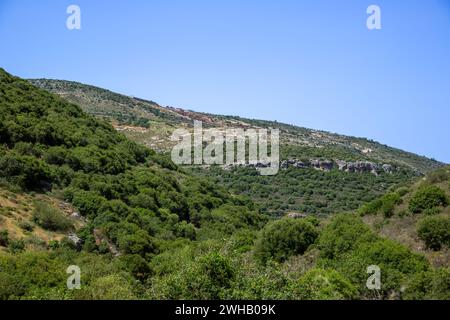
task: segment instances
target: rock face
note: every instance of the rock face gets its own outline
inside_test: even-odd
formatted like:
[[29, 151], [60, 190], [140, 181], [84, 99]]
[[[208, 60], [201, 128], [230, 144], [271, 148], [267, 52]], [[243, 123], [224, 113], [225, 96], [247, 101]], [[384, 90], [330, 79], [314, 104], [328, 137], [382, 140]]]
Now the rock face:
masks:
[[81, 249], [82, 243], [83, 245], [83, 240], [80, 238], [74, 233], [70, 233], [67, 237], [75, 246], [77, 249]]
[[328, 160], [310, 160], [310, 166], [314, 167], [313, 168], [322, 170], [326, 171], [330, 171], [334, 166], [333, 162]]
[[[371, 173], [375, 175], [383, 173], [392, 173], [397, 169], [393, 165], [387, 164], [381, 164], [368, 161], [361, 161], [349, 162], [341, 160], [327, 160], [311, 159], [306, 161], [302, 161], [297, 159], [288, 159], [280, 162], [280, 169], [286, 169], [290, 167], [299, 168], [312, 168], [324, 171], [330, 171], [334, 169], [351, 173]], [[230, 170], [235, 166], [254, 168], [261, 168], [268, 167], [269, 164], [257, 162], [259, 163], [241, 164], [229, 164], [221, 166], [226, 170]]]
[[367, 161], [363, 161], [349, 162], [341, 160], [323, 160], [313, 159], [306, 163], [302, 161], [295, 159], [289, 159], [287, 160], [283, 160], [280, 165], [281, 169], [286, 169], [290, 166], [300, 168], [313, 168], [325, 171], [329, 171], [335, 168], [341, 171], [349, 172], [354, 173], [372, 173], [377, 175], [383, 172], [391, 173], [395, 170], [393, 166], [389, 164], [379, 164]]

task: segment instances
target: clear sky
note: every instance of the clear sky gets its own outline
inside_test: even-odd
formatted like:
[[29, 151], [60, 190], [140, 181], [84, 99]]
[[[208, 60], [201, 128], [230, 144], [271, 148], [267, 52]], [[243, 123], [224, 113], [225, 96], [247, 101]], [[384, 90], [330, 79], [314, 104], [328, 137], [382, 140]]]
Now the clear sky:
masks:
[[[314, 0], [309, 1], [291, 0], [150, 0], [142, 1], [70, 0], [0, 0], [0, 65], [9, 72], [25, 78], [51, 78], [73, 80], [95, 85], [118, 92], [154, 100], [162, 104], [200, 111], [279, 121], [307, 127], [374, 139], [380, 142], [450, 163], [450, 0], [369, 0]], [[366, 26], [367, 8], [371, 3], [381, 7], [381, 30], [368, 30]], [[73, 3], [81, 7], [81, 30], [66, 29], [67, 7]]]

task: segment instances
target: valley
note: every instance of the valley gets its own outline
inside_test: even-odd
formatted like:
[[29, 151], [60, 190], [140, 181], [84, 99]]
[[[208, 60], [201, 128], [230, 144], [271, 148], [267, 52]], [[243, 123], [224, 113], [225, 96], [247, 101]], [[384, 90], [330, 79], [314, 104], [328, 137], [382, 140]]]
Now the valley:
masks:
[[[274, 122], [228, 116], [205, 114], [178, 108], [163, 107], [154, 102], [118, 94], [107, 90], [68, 81], [42, 79], [27, 81], [0, 70], [0, 299], [24, 300], [171, 299], [290, 299], [303, 300], [400, 299], [404, 300], [450, 299], [449, 247], [450, 243], [450, 167], [437, 161], [383, 145], [368, 139], [351, 137]], [[278, 128], [282, 134], [280, 150], [282, 167], [276, 176], [261, 176], [251, 167], [177, 166], [170, 159], [170, 135], [177, 127], [192, 130], [193, 120], [200, 120], [208, 128]], [[381, 289], [367, 288], [367, 266], [377, 265], [382, 273]], [[67, 289], [68, 266], [78, 266], [81, 273], [81, 288], [74, 290]]]

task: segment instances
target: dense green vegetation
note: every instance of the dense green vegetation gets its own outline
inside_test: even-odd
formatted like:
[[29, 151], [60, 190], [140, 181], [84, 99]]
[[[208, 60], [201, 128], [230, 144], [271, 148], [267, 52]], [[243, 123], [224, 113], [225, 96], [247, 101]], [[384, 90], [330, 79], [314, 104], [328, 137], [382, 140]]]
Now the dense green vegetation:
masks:
[[440, 216], [434, 217], [427, 217], [420, 221], [417, 228], [418, 237], [423, 240], [428, 247], [435, 250], [439, 250], [444, 246], [450, 248], [450, 217], [446, 216]]
[[[69, 202], [78, 210], [84, 222], [79, 229], [66, 214], [48, 204], [37, 202], [29, 218], [36, 224], [22, 225], [26, 235], [29, 225], [62, 232], [66, 235], [63, 239], [50, 241], [16, 237], [0, 220], [0, 299], [343, 299], [388, 298], [423, 299], [448, 298], [448, 268], [434, 268], [422, 254], [415, 253], [403, 245], [380, 236], [356, 214], [340, 214], [321, 220], [311, 217], [273, 219], [245, 196], [246, 192], [236, 195], [227, 183], [191, 175], [176, 166], [164, 156], [130, 141], [116, 131], [107, 123], [84, 113], [79, 107], [0, 70], [0, 183], [15, 193], [43, 194]], [[386, 183], [394, 184], [406, 178], [395, 176], [354, 175], [333, 171], [328, 173], [312, 170], [286, 170], [278, 182], [287, 179], [283, 195], [300, 200], [307, 213], [337, 213], [341, 208], [350, 209], [383, 193]], [[378, 210], [387, 216], [396, 214], [396, 206], [410, 202], [400, 189], [384, 197]], [[256, 185], [252, 192], [266, 192], [261, 198], [272, 194], [270, 177], [253, 176], [246, 171], [238, 179]], [[367, 269], [369, 265], [378, 265], [383, 273], [381, 290], [370, 290], [366, 287]], [[72, 264], [81, 268], [81, 290], [70, 290], [66, 288], [67, 269]], [[67, 237], [73, 231], [80, 239], [82, 245], [76, 245]], [[323, 206], [311, 205], [302, 195], [310, 197], [308, 201], [322, 202]], [[1, 215], [12, 213], [1, 210]]]
[[391, 174], [383, 174], [376, 176], [370, 173], [354, 174], [340, 171], [336, 169], [329, 172], [321, 171], [310, 168], [289, 168], [285, 170], [280, 170], [276, 176], [262, 176], [254, 169], [237, 167], [230, 170], [224, 170], [218, 167], [211, 167], [207, 170], [195, 167], [190, 170], [198, 176], [203, 176], [211, 179], [214, 183], [225, 187], [233, 193], [249, 197], [255, 201], [263, 212], [276, 217], [287, 212], [299, 212], [323, 217], [333, 213], [354, 210], [364, 203], [376, 199], [391, 187], [405, 183], [414, 176], [409, 172], [398, 172]]
[[420, 172], [425, 173], [440, 166], [439, 162], [386, 146], [364, 138], [349, 137], [322, 131], [314, 130], [276, 122], [201, 113], [188, 110], [164, 108], [153, 102], [118, 94], [107, 90], [84, 84], [61, 80], [36, 79], [28, 81], [39, 87], [58, 94], [80, 106], [87, 112], [102, 118], [105, 117], [121, 124], [135, 125], [148, 128], [145, 132], [124, 130], [131, 139], [145, 145], [153, 146], [158, 150], [170, 151], [171, 143], [169, 137], [174, 128], [191, 128], [194, 119], [203, 121], [203, 126], [220, 128], [233, 127], [279, 128], [281, 133], [280, 155], [282, 159], [299, 159], [305, 161], [311, 159], [357, 161], [370, 161], [374, 163], [389, 164], [396, 168], [394, 174], [385, 174], [375, 177], [371, 174], [351, 174], [334, 170], [330, 173], [309, 169], [290, 168], [286, 171], [282, 170], [274, 177], [261, 177], [253, 169], [239, 168], [229, 171], [213, 168], [209, 170], [194, 168], [191, 173], [197, 176], [206, 176], [214, 182], [224, 186], [235, 194], [246, 195], [259, 205], [263, 212], [276, 216], [292, 211], [325, 216], [336, 212], [354, 210], [365, 202], [375, 199], [386, 192], [393, 185], [406, 182]]
[[288, 258], [293, 255], [303, 254], [308, 248], [317, 239], [318, 233], [313, 225], [309, 222], [305, 220], [294, 220], [285, 218], [267, 224], [262, 231], [256, 247], [256, 254], [260, 260], [264, 263], [271, 259], [279, 262], [283, 262]]
[[419, 213], [427, 210], [431, 210], [437, 207], [442, 206], [448, 206], [448, 199], [446, 195], [444, 190], [436, 186], [425, 186], [418, 190], [409, 203], [409, 209], [415, 213]]
[[399, 192], [390, 192], [366, 204], [359, 208], [359, 213], [363, 215], [368, 214], [374, 214], [383, 213], [385, 217], [389, 217], [393, 215], [393, 213], [395, 206], [402, 203], [402, 199]]

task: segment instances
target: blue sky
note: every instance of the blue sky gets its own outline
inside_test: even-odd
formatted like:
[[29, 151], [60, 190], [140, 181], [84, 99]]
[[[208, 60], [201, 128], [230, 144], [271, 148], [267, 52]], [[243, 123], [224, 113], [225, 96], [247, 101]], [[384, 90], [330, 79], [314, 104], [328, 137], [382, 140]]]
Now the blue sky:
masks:
[[[380, 142], [450, 163], [450, 0], [407, 1], [355, 0], [317, 0], [313, 1], [267, 0], [158, 0], [136, 1], [76, 0], [0, 0], [0, 65], [9, 72], [25, 78], [51, 78], [73, 80], [95, 85], [118, 92], [154, 100], [161, 104], [207, 112], [273, 120], [345, 134], [371, 138]], [[372, 4], [380, 5], [382, 29], [369, 31], [366, 27], [366, 8]], [[81, 7], [81, 30], [67, 30], [66, 25], [66, 9], [71, 3]]]

